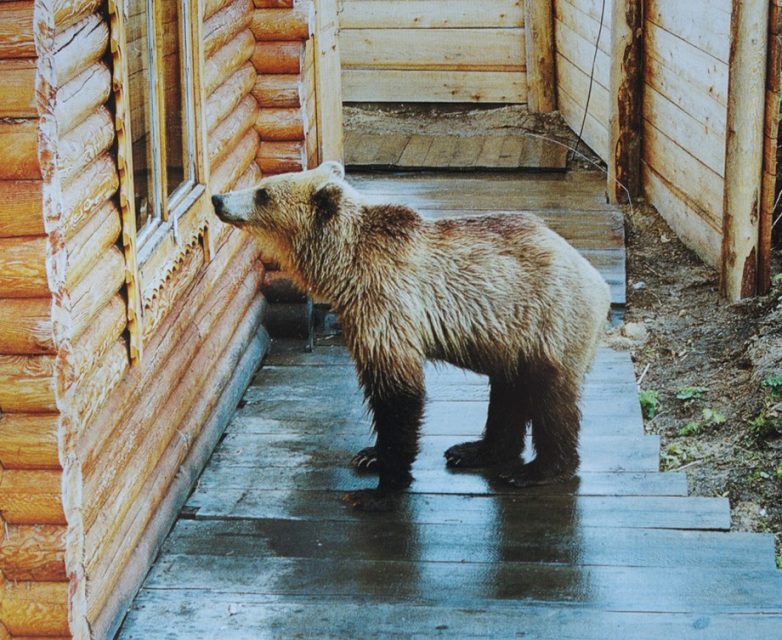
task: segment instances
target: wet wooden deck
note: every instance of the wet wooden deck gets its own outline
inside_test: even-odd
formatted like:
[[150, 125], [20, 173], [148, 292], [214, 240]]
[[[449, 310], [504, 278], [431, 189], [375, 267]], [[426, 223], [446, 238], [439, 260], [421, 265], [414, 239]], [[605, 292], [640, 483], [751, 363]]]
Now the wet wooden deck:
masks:
[[[398, 511], [385, 514], [356, 513], [341, 498], [345, 490], [374, 485], [373, 479], [354, 475], [347, 465], [353, 453], [371, 443], [369, 424], [348, 355], [341, 346], [319, 346], [307, 355], [300, 343], [275, 341], [145, 582], [119, 635], [121, 639], [392, 638], [502, 638], [603, 639], [777, 638], [782, 628], [782, 573], [775, 569], [773, 539], [768, 535], [730, 533], [729, 505], [726, 499], [688, 497], [685, 473], [659, 473], [659, 440], [644, 433], [629, 355], [602, 348], [587, 384], [583, 405], [582, 465], [578, 480], [563, 486], [513, 490], [494, 483], [492, 474], [447, 470], [441, 453], [450, 445], [480, 435], [489, 393], [485, 378], [449, 367], [427, 366], [428, 401], [420, 456], [414, 467], [415, 481]], [[570, 236], [575, 244], [601, 258], [617, 250], [598, 241], [621, 233], [613, 211], [602, 202], [596, 187], [572, 180], [558, 196], [538, 180], [526, 182], [519, 196], [519, 182], [423, 176], [405, 178], [365, 176], [354, 179], [372, 197], [404, 200], [438, 216], [466, 209], [534, 209], [561, 225], [566, 235], [580, 228], [566, 216], [583, 216], [584, 235]], [[623, 278], [623, 263], [600, 262], [603, 273]], [[622, 303], [623, 279], [613, 286], [615, 304]]]

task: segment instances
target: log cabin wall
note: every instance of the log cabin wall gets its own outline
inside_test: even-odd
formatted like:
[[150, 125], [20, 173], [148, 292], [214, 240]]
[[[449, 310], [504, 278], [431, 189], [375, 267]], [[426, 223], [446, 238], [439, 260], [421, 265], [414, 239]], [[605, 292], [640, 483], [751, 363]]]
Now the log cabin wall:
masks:
[[643, 140], [642, 173], [644, 191], [648, 199], [666, 219], [676, 233], [710, 265], [717, 267], [721, 264], [721, 247], [723, 228], [723, 201], [725, 189], [726, 133], [732, 2], [728, 0], [715, 0], [707, 2], [679, 2], [672, 0], [648, 0], [645, 7], [645, 79], [643, 103]]
[[[606, 0], [604, 10], [602, 0], [554, 0], [557, 94], [559, 108], [567, 124], [576, 132], [580, 132], [589, 95], [587, 116], [584, 122], [582, 138], [587, 145], [606, 162], [609, 157], [609, 137], [610, 99], [609, 94], [612, 48], [611, 18], [613, 10], [613, 0]], [[591, 94], [589, 89], [593, 58], [595, 62]], [[599, 44], [595, 58], [595, 42]]]
[[379, 0], [340, 0], [339, 11], [343, 99], [349, 102], [451, 102], [526, 103], [528, 97], [525, 34], [525, 2], [521, 0]]
[[[262, 342], [257, 336], [265, 302], [258, 291], [263, 274], [256, 247], [243, 235], [206, 214], [207, 224], [184, 227], [163, 264], [142, 264], [144, 358], [132, 365], [129, 359], [127, 278], [120, 213], [118, 157], [111, 66], [117, 49], [109, 28], [110, 7], [100, 0], [27, 0], [0, 3], [0, 148], [14, 150], [0, 161], [0, 513], [0, 632], [2, 638], [37, 636], [110, 638], [221, 428], [218, 412], [230, 410], [224, 395], [234, 388], [234, 370], [249, 372], [261, 356]], [[251, 0], [213, 1], [204, 2], [202, 34], [205, 137], [210, 186], [214, 192], [250, 186], [260, 178], [254, 68]]]

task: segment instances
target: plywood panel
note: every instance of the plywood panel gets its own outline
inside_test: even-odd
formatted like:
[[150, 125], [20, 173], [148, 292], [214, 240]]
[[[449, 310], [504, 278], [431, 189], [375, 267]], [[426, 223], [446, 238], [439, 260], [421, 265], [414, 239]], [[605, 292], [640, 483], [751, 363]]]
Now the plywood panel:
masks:
[[525, 103], [527, 94], [526, 74], [521, 72], [404, 71], [396, 70], [346, 70], [342, 74], [343, 97], [344, 101], [393, 102], [475, 102], [498, 103]]
[[523, 71], [526, 65], [523, 29], [471, 29], [360, 29], [343, 31], [340, 36], [341, 57], [343, 68], [467, 70]]

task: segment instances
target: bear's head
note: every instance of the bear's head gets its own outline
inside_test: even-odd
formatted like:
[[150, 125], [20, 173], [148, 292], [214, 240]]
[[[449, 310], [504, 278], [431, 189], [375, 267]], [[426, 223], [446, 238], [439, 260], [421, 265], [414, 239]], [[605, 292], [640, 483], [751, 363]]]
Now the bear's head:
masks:
[[223, 221], [246, 230], [257, 238], [265, 255], [278, 261], [287, 269], [292, 271], [305, 287], [318, 291], [322, 282], [339, 270], [355, 242], [360, 206], [360, 196], [344, 179], [344, 168], [338, 162], [325, 162], [313, 170], [278, 175], [266, 178], [253, 188], [212, 196], [215, 213]]

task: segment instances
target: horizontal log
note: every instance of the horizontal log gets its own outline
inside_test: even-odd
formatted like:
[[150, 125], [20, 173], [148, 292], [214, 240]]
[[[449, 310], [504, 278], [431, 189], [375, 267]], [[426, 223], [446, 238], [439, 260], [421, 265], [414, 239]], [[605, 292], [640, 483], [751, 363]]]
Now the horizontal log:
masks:
[[55, 352], [52, 329], [51, 316], [52, 301], [49, 297], [40, 298], [0, 299], [0, 353], [18, 355], [46, 354]]
[[0, 502], [3, 520], [10, 524], [41, 524], [66, 525], [61, 498], [61, 470], [9, 470], [5, 469], [0, 472]]
[[0, 418], [0, 464], [5, 469], [59, 469], [59, 465], [57, 433], [59, 414], [2, 414]]
[[304, 44], [300, 41], [288, 42], [282, 41], [256, 42], [252, 62], [258, 74], [297, 74], [301, 71], [304, 53]]
[[108, 25], [99, 14], [92, 14], [64, 30], [55, 37], [54, 48], [54, 64], [57, 86], [62, 86], [98, 61], [103, 55], [107, 47], [109, 35]]
[[38, 180], [0, 180], [0, 237], [31, 236], [45, 234], [42, 211], [42, 182]]
[[8, 525], [0, 530], [0, 570], [8, 581], [67, 581], [64, 558], [66, 527], [55, 525]]
[[101, 363], [108, 352], [119, 340], [127, 325], [126, 305], [123, 297], [119, 294], [115, 294], [104, 307], [99, 310], [90, 324], [90, 330], [82, 333], [78, 340], [72, 343], [68, 361], [70, 373], [77, 384], [80, 379], [87, 376]]
[[41, 175], [38, 162], [38, 147], [37, 143], [38, 125], [38, 119], [9, 119], [0, 121], [0, 149], [14, 149], [14, 154], [4, 154], [0, 160], [0, 180], [38, 179]]
[[204, 67], [203, 82], [206, 95], [209, 96], [228, 76], [232, 74], [251, 58], [254, 49], [255, 41], [252, 33], [248, 28], [238, 34], [235, 38], [216, 51], [205, 60]]
[[294, 4], [294, 0], [254, 0], [254, 6], [257, 8], [291, 8]]
[[213, 193], [223, 193], [229, 191], [256, 157], [259, 144], [258, 133], [251, 128], [229, 154], [219, 163], [213, 169], [210, 176], [210, 185]]
[[239, 32], [248, 27], [252, 17], [252, 0], [232, 0], [232, 2], [204, 21], [202, 33], [204, 54], [206, 58], [234, 38]]
[[271, 175], [290, 172], [301, 171], [306, 167], [306, 154], [304, 144], [300, 142], [261, 142], [258, 153], [257, 160], [264, 175]]
[[107, 66], [101, 62], [97, 62], [86, 69], [65, 84], [57, 91], [54, 109], [54, 113], [60, 135], [64, 135], [85, 119], [108, 100], [111, 90], [111, 74]]
[[205, 117], [208, 133], [212, 132], [215, 128], [229, 113], [233, 111], [242, 99], [252, 91], [257, 76], [252, 64], [246, 63], [226, 79], [209, 97], [206, 102]]
[[125, 261], [122, 252], [116, 247], [111, 247], [98, 260], [90, 271], [74, 288], [71, 294], [72, 309], [71, 314], [72, 323], [71, 340], [75, 341], [90, 325], [96, 313], [108, 303], [125, 283]]
[[10, 413], [51, 413], [57, 411], [54, 388], [54, 367], [55, 357], [50, 355], [21, 356], [17, 355], [0, 355], [0, 411]]
[[33, 58], [36, 54], [33, 33], [33, 12], [34, 4], [32, 0], [23, 0], [21, 1], [0, 3], [0, 58]]
[[104, 153], [87, 166], [82, 172], [63, 189], [62, 200], [62, 225], [64, 234], [68, 237], [77, 231], [96, 210], [104, 204], [106, 200], [114, 195], [119, 186], [119, 179], [114, 158], [108, 153]]
[[[230, 294], [217, 296], [215, 300], [223, 300], [224, 313], [231, 313], [230, 317], [242, 319], [237, 329], [232, 322], [212, 320], [214, 328], [174, 391], [153, 415], [160, 414], [159, 426], [166, 425], [161, 429], [138, 428], [136, 437], [140, 438], [137, 445], [125, 450], [131, 456], [119, 465], [125, 472], [113, 482], [93, 487], [93, 480], [105, 480], [105, 474], [85, 477], [85, 491], [93, 498], [100, 495], [100, 489], [104, 486], [111, 490], [103, 500], [117, 506], [110, 518], [99, 519], [90, 527], [90, 511], [85, 512], [85, 547], [92, 551], [87, 560], [87, 570], [95, 587], [95, 595], [107, 597], [153, 511], [149, 508], [137, 509], [140, 504], [157, 506], [188, 451], [189, 443], [196, 438], [211, 409], [219, 398], [219, 392], [210, 386], [208, 391], [204, 386], [212, 377], [215, 367], [219, 368], [225, 347], [237, 331], [245, 341], [258, 327], [263, 305], [256, 293], [261, 276], [255, 267], [246, 277], [246, 282], [232, 282]], [[103, 601], [97, 598], [87, 606], [90, 613], [99, 611]], [[177, 431], [183, 434], [184, 440], [177, 438]], [[115, 453], [121, 457], [122, 449]], [[110, 468], [117, 468], [113, 461]]]
[[251, 27], [256, 41], [279, 41], [308, 40], [311, 34], [311, 6], [308, 4], [290, 9], [256, 9], [253, 13]]
[[298, 108], [289, 108], [285, 109], [261, 109], [258, 114], [256, 128], [262, 141], [301, 141], [305, 139], [305, 130], [302, 110]]
[[232, 1], [230, 0], [204, 0], [204, 11], [203, 20], [205, 21]]
[[127, 342], [124, 337], [114, 342], [105, 353], [95, 361], [94, 367], [82, 377], [72, 382], [66, 393], [66, 401], [72, 409], [73, 413], [77, 416], [80, 424], [90, 424], [94, 416], [100, 409], [106, 398], [127, 374], [130, 363], [129, 358], [129, 350]]
[[210, 166], [214, 166], [218, 163], [233, 149], [248, 130], [255, 126], [259, 112], [257, 102], [252, 95], [246, 95], [234, 111], [227, 116], [213, 131], [208, 137], [207, 149]]
[[251, 162], [247, 169], [245, 171], [234, 184], [233, 189], [236, 190], [251, 188], [257, 185], [263, 177], [260, 168], [256, 162]]
[[91, 114], [69, 132], [61, 136], [58, 145], [57, 167], [60, 178], [64, 184], [69, 182], [99, 155], [110, 147], [114, 139], [114, 123], [112, 114], [103, 106], [99, 106], [96, 111]]
[[279, 75], [261, 75], [257, 78], [253, 92], [261, 108], [281, 108], [300, 107], [302, 103], [302, 88], [300, 76], [292, 74], [281, 74]]
[[116, 244], [121, 232], [121, 224], [120, 213], [113, 201], [107, 200], [85, 223], [75, 234], [66, 241], [67, 266], [66, 275], [66, 285], [69, 290], [73, 290], [76, 285], [92, 268], [98, 260], [111, 246]]
[[7, 630], [13, 637], [28, 637], [32, 640], [46, 636], [71, 637], [68, 622], [69, 582], [15, 582], [7, 581], [0, 585], [0, 619]]
[[97, 11], [103, 4], [103, 0], [54, 0], [54, 21], [58, 31], [61, 31], [91, 14]]
[[22, 238], [0, 238], [0, 298], [31, 298], [46, 297], [50, 295], [45, 266], [47, 237], [26, 237]]
[[12, 59], [4, 60], [0, 59], [0, 98], [0, 118], [31, 118], [37, 116], [37, 112], [35, 96], [35, 85], [36, 63], [35, 59]]

